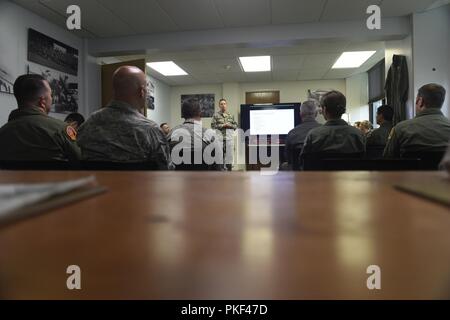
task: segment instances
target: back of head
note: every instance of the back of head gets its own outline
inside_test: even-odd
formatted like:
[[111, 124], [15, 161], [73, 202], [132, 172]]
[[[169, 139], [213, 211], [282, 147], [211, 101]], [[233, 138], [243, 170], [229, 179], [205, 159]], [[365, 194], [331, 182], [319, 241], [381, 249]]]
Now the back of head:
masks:
[[191, 119], [200, 118], [201, 116], [201, 109], [198, 100], [194, 99], [190, 99], [187, 101], [183, 102], [181, 110], [182, 116], [182, 118], [187, 119]]
[[333, 90], [328, 92], [323, 96], [321, 101], [321, 105], [326, 108], [325, 112], [334, 119], [342, 118], [341, 117], [346, 111], [346, 98], [341, 92]]
[[302, 103], [300, 107], [300, 114], [303, 120], [304, 119], [314, 119], [317, 115], [318, 111], [317, 110], [316, 102], [311, 100], [308, 100]]
[[436, 108], [440, 109], [441, 108], [443, 104], [445, 99], [446, 91], [442, 86], [434, 83], [430, 83], [432, 84], [427, 84], [421, 87], [418, 91], [418, 96], [422, 98], [424, 102], [425, 107], [428, 108]]
[[14, 95], [17, 101], [19, 107], [27, 106], [27, 105], [35, 103], [39, 98], [40, 96], [44, 95], [47, 89], [46, 82], [47, 81], [43, 76], [35, 74], [26, 74], [18, 77], [14, 83], [13, 87]]
[[76, 122], [78, 126], [78, 127], [82, 125], [85, 121], [84, 117], [79, 113], [71, 113], [65, 118], [64, 122], [69, 123]]
[[388, 105], [381, 105], [377, 110], [377, 114], [381, 114], [382, 115], [384, 120], [388, 121], [392, 121], [394, 115], [394, 111], [392, 107]]
[[113, 75], [113, 89], [114, 99], [117, 100], [126, 102], [134, 106], [141, 108], [145, 106], [146, 90], [146, 80], [144, 72], [140, 69], [136, 67], [132, 66], [122, 66], [115, 71]]

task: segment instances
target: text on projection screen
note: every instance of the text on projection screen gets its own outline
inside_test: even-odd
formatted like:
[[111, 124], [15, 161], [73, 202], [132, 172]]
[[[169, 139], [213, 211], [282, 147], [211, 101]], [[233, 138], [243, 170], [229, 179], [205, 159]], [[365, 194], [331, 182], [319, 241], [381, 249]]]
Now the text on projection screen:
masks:
[[279, 135], [288, 134], [289, 131], [294, 128], [295, 124], [294, 115], [294, 109], [272, 109], [268, 110], [250, 110], [250, 135]]

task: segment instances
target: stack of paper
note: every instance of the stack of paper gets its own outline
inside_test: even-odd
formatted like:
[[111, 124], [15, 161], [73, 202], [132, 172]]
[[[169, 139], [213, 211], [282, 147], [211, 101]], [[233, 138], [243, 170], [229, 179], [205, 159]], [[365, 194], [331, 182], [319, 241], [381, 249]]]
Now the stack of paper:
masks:
[[61, 195], [69, 193], [77, 189], [95, 184], [96, 180], [94, 176], [89, 176], [84, 178], [62, 182], [30, 184], [26, 183], [18, 184], [0, 184], [0, 221], [7, 217], [12, 215], [20, 209], [36, 204], [48, 199]]

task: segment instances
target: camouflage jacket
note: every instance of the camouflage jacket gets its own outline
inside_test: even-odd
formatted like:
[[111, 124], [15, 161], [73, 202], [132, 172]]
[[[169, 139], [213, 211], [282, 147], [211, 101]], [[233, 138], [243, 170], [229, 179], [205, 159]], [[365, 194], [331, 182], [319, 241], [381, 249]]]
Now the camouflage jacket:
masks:
[[[224, 140], [228, 140], [232, 138], [232, 132], [238, 127], [237, 123], [234, 119], [233, 115], [227, 112], [217, 111], [213, 116], [211, 124], [211, 128], [216, 130], [221, 133]], [[224, 128], [225, 124], [229, 124], [233, 128]]]
[[170, 155], [168, 143], [165, 136], [154, 121], [148, 119], [131, 106], [126, 103], [119, 101], [113, 101], [110, 105], [92, 114], [89, 118], [80, 128], [78, 134], [78, 143], [81, 149], [83, 159], [94, 161], [135, 162], [143, 162], [148, 161], [156, 164], [159, 169], [168, 169], [170, 162]]

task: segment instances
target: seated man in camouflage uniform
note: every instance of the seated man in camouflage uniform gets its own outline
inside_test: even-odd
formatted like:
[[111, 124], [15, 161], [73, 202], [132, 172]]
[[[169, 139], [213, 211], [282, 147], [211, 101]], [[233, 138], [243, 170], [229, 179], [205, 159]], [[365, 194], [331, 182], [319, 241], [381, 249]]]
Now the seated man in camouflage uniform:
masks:
[[231, 114], [227, 112], [227, 101], [223, 98], [219, 100], [219, 106], [220, 110], [214, 114], [212, 120], [211, 124], [211, 128], [216, 130], [221, 133], [223, 141], [223, 146], [224, 166], [225, 170], [232, 170], [233, 154], [233, 131], [237, 128], [237, 124], [234, 118]]
[[113, 101], [107, 106], [92, 114], [80, 128], [78, 143], [81, 148], [83, 160], [104, 161], [129, 163], [136, 162], [148, 162], [153, 164], [159, 169], [168, 169], [170, 161], [169, 147], [166, 139], [159, 127], [154, 121], [148, 119], [138, 111], [144, 109], [147, 94], [145, 74], [138, 67], [124, 66], [117, 69], [113, 76]]
[[[182, 116], [185, 120], [183, 124], [174, 127], [167, 136], [171, 150], [171, 157], [174, 164], [178, 165], [182, 164], [182, 167], [186, 169], [202, 166], [210, 170], [223, 170], [222, 141], [218, 141], [214, 130], [203, 128], [201, 120], [201, 108], [197, 100], [192, 99], [183, 103], [181, 111]], [[183, 150], [183, 156], [181, 160], [181, 150]], [[184, 154], [185, 150], [189, 154]], [[180, 160], [175, 158], [180, 156]], [[181, 164], [179, 160], [183, 161]]]
[[324, 116], [327, 121], [323, 126], [317, 127], [311, 130], [307, 136], [302, 151], [302, 156], [308, 154], [359, 154], [363, 155], [365, 151], [365, 138], [362, 132], [355, 127], [349, 125], [345, 120], [341, 119], [346, 110], [346, 98], [340, 91], [330, 91], [324, 95], [321, 102]]
[[49, 117], [48, 114], [52, 105], [52, 92], [48, 82], [43, 76], [32, 74], [26, 74], [18, 77], [14, 84], [14, 94], [17, 100], [18, 108], [10, 113], [8, 123], [3, 126], [0, 130], [0, 147], [1, 153], [0, 160], [7, 161], [64, 161], [77, 162], [81, 156], [79, 148], [76, 142], [76, 130], [62, 121]]
[[383, 156], [386, 158], [399, 158], [407, 152], [445, 152], [450, 135], [450, 121], [443, 114], [440, 110], [445, 99], [446, 90], [438, 84], [428, 84], [421, 87], [416, 98], [416, 117], [412, 119], [400, 122], [391, 131]]

